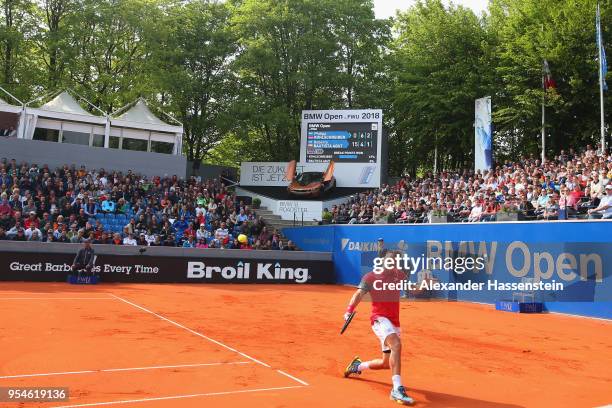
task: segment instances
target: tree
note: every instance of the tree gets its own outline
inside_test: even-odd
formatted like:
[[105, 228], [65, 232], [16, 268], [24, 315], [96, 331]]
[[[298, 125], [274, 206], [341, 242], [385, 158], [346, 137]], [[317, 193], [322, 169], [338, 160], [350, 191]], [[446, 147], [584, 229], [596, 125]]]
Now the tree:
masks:
[[441, 0], [422, 0], [405, 12], [398, 15], [396, 27], [398, 35], [394, 43], [392, 63], [393, 88], [391, 115], [393, 119], [390, 151], [397, 156], [391, 159], [392, 170], [397, 174], [411, 168], [412, 163], [432, 168], [436, 146], [439, 156], [440, 167], [455, 168], [468, 165], [472, 160], [471, 156], [473, 140], [474, 100], [491, 92], [492, 71], [487, 62], [486, 49], [490, 40], [481, 22], [471, 10], [458, 6], [445, 7]]
[[236, 39], [229, 24], [230, 16], [230, 8], [223, 3], [208, 1], [199, 1], [176, 6], [169, 11], [168, 16], [159, 27], [159, 32], [163, 32], [157, 47], [151, 44], [155, 50], [154, 60], [156, 66], [154, 75], [161, 87], [160, 94], [163, 103], [183, 122], [185, 151], [189, 160], [199, 162], [205, 157], [209, 150], [225, 136], [231, 127], [233, 120], [231, 111], [235, 93], [235, 75], [230, 68], [230, 63], [236, 52]]
[[32, 17], [34, 9], [34, 4], [28, 0], [3, 0], [0, 12], [0, 73], [1, 77], [0, 82], [18, 97], [26, 98], [30, 95], [32, 84], [36, 77], [36, 69], [30, 62], [33, 55], [26, 39], [33, 31], [35, 23]]
[[[547, 107], [547, 148], [555, 152], [562, 148], [596, 142], [598, 138], [599, 120], [598, 78], [594, 29], [596, 0], [559, 2], [552, 0], [494, 0], [491, 5], [490, 30], [497, 35], [494, 64], [499, 82], [494, 111], [497, 144], [509, 147], [501, 152], [514, 157], [522, 153], [537, 153], [541, 148], [539, 144], [541, 121], [540, 106], [543, 96]], [[542, 66], [544, 58], [548, 61], [558, 88], [545, 94], [542, 87]], [[603, 7], [602, 23], [605, 35], [610, 36], [606, 29], [611, 24]]]

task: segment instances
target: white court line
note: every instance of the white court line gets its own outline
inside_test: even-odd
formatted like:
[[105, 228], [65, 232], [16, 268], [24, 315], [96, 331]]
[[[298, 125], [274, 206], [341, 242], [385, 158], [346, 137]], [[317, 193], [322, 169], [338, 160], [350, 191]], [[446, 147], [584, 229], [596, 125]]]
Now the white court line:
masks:
[[16, 375], [0, 376], [0, 379], [22, 378], [31, 377], [53, 376], [68, 375], [84, 374], [106, 372], [136, 371], [145, 370], [194, 367], [226, 365], [249, 364], [251, 363], [248, 361], [241, 361], [237, 362], [217, 362], [209, 363], [189, 364], [175, 365], [153, 366], [126, 368], [100, 369], [92, 370], [73, 371], [65, 372], [42, 373], [32, 374], [26, 374]]
[[304, 386], [308, 386], [309, 384], [304, 381], [293, 376], [281, 370], [277, 369], [276, 371], [283, 375], [284, 375], [304, 385]]
[[[189, 328], [158, 314], [153, 312], [150, 310], [129, 301], [113, 294], [109, 292], [109, 295], [114, 297], [120, 300], [137, 308], [155, 316], [171, 324], [190, 332], [191, 333], [214, 343], [222, 347], [239, 354], [244, 357], [249, 359], [259, 364], [269, 368], [273, 368], [271, 366], [246, 354], [239, 351], [218, 341], [207, 336], [201, 333], [195, 331]], [[289, 375], [281, 371], [282, 374], [286, 375], [303, 385], [309, 385], [305, 382], [295, 377]]]
[[7, 297], [0, 297], [0, 300], [115, 300], [111, 297], [86, 297], [88, 298], [82, 297]]
[[51, 407], [54, 408], [69, 408], [84, 407], [99, 406], [120, 404], [144, 402], [192, 398], [210, 396], [227, 395], [234, 394], [258, 392], [272, 391], [300, 388], [304, 386], [299, 386], [291, 386], [267, 388], [253, 389], [232, 391], [218, 392], [202, 393], [196, 394], [180, 395], [148, 398], [128, 400], [122, 400], [106, 402], [92, 403], [59, 406]]
[[120, 300], [137, 308], [155, 316], [169, 323], [192, 333], [193, 334], [210, 341], [222, 347], [237, 353], [257, 363], [266, 367], [271, 368], [271, 366], [263, 362], [241, 352], [216, 340], [209, 337], [201, 333], [195, 331], [189, 328], [156, 313], [150, 310], [129, 301], [113, 294], [109, 294], [119, 300]]

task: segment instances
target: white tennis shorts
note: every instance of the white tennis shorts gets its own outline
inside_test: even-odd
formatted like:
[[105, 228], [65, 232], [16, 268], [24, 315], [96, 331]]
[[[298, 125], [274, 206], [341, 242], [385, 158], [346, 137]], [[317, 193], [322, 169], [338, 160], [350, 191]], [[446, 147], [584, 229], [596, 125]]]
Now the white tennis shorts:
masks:
[[379, 340], [380, 340], [383, 352], [387, 352], [391, 349], [384, 343], [387, 337], [392, 334], [397, 334], [399, 338], [401, 336], [399, 327], [394, 326], [392, 322], [388, 319], [384, 317], [379, 317], [373, 322], [372, 329]]

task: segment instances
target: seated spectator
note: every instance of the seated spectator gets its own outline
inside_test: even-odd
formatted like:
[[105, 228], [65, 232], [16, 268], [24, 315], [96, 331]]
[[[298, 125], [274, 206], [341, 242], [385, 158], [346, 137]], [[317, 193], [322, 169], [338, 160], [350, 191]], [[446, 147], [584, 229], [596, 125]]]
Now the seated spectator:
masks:
[[93, 197], [90, 197], [85, 205], [83, 209], [86, 216], [90, 218], [96, 216], [98, 208]]
[[229, 235], [229, 233], [225, 222], [222, 222], [220, 226], [215, 232], [215, 240], [217, 240], [219, 244], [223, 244], [227, 243]]
[[84, 235], [84, 231], [83, 229], [79, 229], [76, 235], [74, 235], [69, 239], [70, 243], [82, 243], [84, 240], [85, 239]]
[[566, 204], [567, 207], [572, 209], [574, 213], [575, 212], [578, 211], [578, 207], [581, 201], [584, 196], [584, 194], [581, 189], [580, 184], [575, 184], [572, 190], [569, 194], [567, 199]]
[[137, 245], [140, 246], [149, 246], [149, 242], [146, 239], [146, 237], [144, 233], [140, 233], [138, 238], [137, 241]]
[[206, 241], [211, 237], [211, 233], [206, 228], [206, 226], [204, 223], [200, 224], [200, 228], [196, 231], [196, 238], [198, 242], [203, 239]]
[[16, 234], [15, 234], [12, 239], [15, 241], [21, 241], [25, 242], [27, 240], [24, 229], [21, 227], [20, 227], [16, 230]]
[[491, 199], [487, 199], [486, 202], [483, 212], [482, 212], [480, 220], [483, 221], [488, 222], [495, 221], [496, 214], [499, 209], [499, 206], [496, 201]]
[[481, 218], [483, 212], [483, 209], [482, 204], [478, 201], [477, 201], [471, 211], [469, 216], [467, 220], [467, 222], [478, 222], [482, 219]]
[[41, 236], [41, 231], [32, 223], [30, 223], [30, 227], [29, 228], [25, 230], [25, 235], [27, 240], [30, 241], [41, 241], [42, 235]]
[[263, 226], [263, 227], [260, 234], [259, 233], [258, 239], [260, 242], [260, 244], [264, 243], [265, 244], [272, 236], [268, 230], [269, 229], [265, 226]]
[[155, 237], [154, 241], [150, 242], [149, 241], [149, 246], [162, 246], [163, 244], [161, 240], [161, 236], [159, 235], [155, 235]]
[[123, 240], [123, 245], [136, 246], [137, 244], [137, 242], [132, 233], [128, 233], [126, 237]]
[[543, 212], [539, 216], [538, 214], [538, 219], [552, 220], [557, 219], [558, 219], [559, 212], [559, 208], [558, 203], [556, 197], [552, 196], [554, 197], [550, 197]]
[[601, 199], [598, 206], [595, 208], [588, 210], [589, 218], [594, 219], [612, 219], [612, 183], [608, 183], [605, 187], [605, 195]]
[[298, 249], [297, 248], [293, 242], [294, 241], [288, 240], [287, 244], [284, 248], [284, 250], [294, 251]]
[[204, 238], [198, 238], [195, 247], [198, 248], [208, 248], [207, 240]]
[[188, 238], [183, 241], [182, 247], [185, 248], [195, 248], [195, 243], [193, 234], [192, 236], [191, 234]]
[[24, 226], [25, 228], [29, 228], [33, 225], [35, 228], [39, 228], [40, 224], [40, 222], [36, 215], [36, 211], [30, 211], [29, 214], [28, 218], [24, 221]]
[[175, 237], [174, 234], [169, 234], [163, 242], [162, 245], [164, 246], [175, 247], [176, 245]]
[[119, 233], [115, 233], [113, 234], [112, 245], [123, 245], [123, 239], [122, 239], [120, 234]]
[[50, 243], [55, 242], [55, 238], [52, 231], [49, 231], [46, 236], [44, 240], [44, 242]]

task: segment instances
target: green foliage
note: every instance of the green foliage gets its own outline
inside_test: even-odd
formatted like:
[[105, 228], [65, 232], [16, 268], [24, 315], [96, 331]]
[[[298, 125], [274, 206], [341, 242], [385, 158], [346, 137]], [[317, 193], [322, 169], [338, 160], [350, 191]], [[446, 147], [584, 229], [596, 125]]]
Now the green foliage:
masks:
[[[548, 153], [598, 140], [599, 108], [594, 22], [596, 0], [491, 0], [487, 14], [477, 17], [471, 10], [439, 0], [420, 0], [391, 20], [376, 20], [372, 0], [92, 0], [3, 0], [0, 10], [0, 84], [24, 101], [61, 88], [72, 88], [109, 113], [140, 96], [176, 117], [185, 127], [184, 150], [189, 159], [233, 166], [244, 160], [290, 160], [298, 157], [301, 111], [305, 109], [383, 108], [390, 141], [389, 155], [391, 174], [420, 173], [432, 169], [436, 149], [439, 169], [472, 166], [474, 98], [492, 96], [497, 160], [538, 153], [542, 100], [547, 108]], [[547, 59], [558, 87], [545, 93], [542, 88], [542, 60]], [[610, 0], [601, 0], [604, 39], [612, 39]]]

